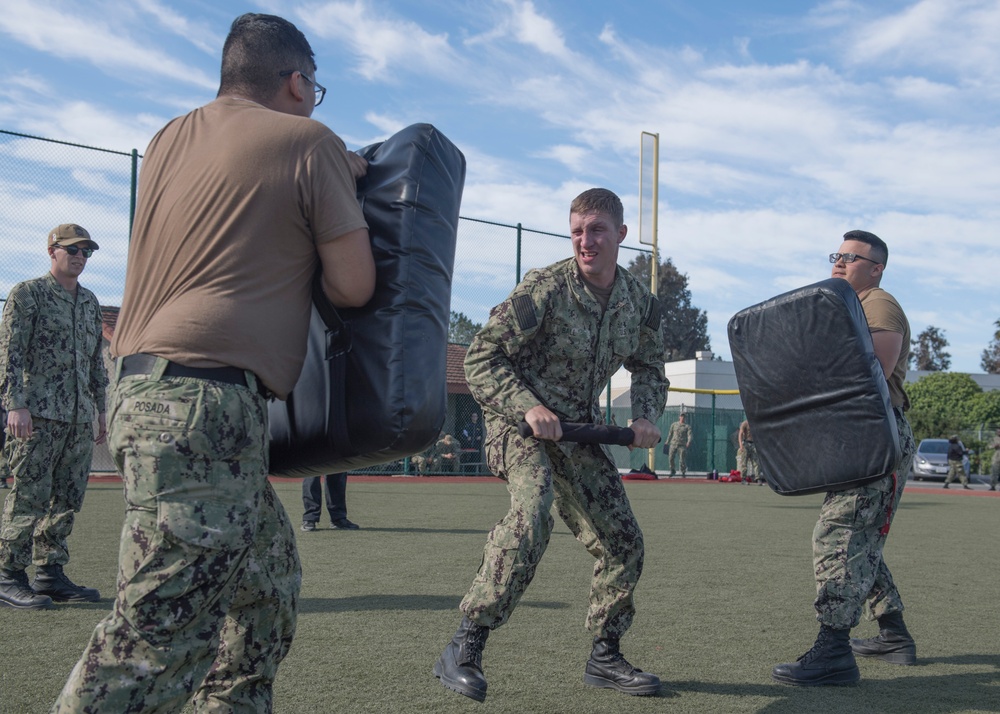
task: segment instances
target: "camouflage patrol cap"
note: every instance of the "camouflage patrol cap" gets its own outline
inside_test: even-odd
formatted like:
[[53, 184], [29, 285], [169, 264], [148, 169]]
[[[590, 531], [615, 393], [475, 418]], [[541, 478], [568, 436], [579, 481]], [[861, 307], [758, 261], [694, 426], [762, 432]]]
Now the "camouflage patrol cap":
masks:
[[89, 242], [94, 250], [99, 248], [98, 244], [92, 240], [88, 231], [76, 224], [61, 224], [49, 232], [47, 242], [49, 246], [60, 245], [65, 246], [83, 242]]

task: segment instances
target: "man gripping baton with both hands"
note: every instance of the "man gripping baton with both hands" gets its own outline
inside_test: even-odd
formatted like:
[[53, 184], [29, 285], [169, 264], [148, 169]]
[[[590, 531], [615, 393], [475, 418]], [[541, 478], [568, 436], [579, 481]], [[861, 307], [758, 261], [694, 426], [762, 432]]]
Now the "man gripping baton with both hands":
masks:
[[[461, 604], [462, 622], [433, 669], [445, 687], [482, 702], [488, 687], [480, 662], [489, 631], [505, 624], [530, 583], [551, 535], [553, 503], [572, 532], [596, 559], [586, 626], [594, 635], [593, 650], [584, 672], [584, 683], [637, 695], [656, 694], [661, 680], [632, 666], [620, 653], [619, 640], [630, 627], [634, 614], [633, 592], [643, 568], [643, 539], [617, 470], [607, 453], [598, 445], [562, 442], [560, 420], [600, 424], [599, 394], [610, 377], [622, 364], [632, 373], [631, 396], [634, 438], [629, 448], [652, 448], [661, 437], [655, 424], [664, 407], [668, 383], [664, 375], [660, 304], [636, 278], [617, 265], [619, 246], [626, 234], [620, 198], [606, 189], [590, 189], [574, 199], [569, 211], [574, 257], [528, 273], [507, 299], [492, 310], [488, 323], [472, 340], [465, 363], [467, 381], [486, 418], [486, 459], [492, 472], [506, 481], [511, 497], [511, 510], [490, 532], [479, 572]], [[520, 436], [517, 426], [523, 419], [532, 427], [533, 437]]]

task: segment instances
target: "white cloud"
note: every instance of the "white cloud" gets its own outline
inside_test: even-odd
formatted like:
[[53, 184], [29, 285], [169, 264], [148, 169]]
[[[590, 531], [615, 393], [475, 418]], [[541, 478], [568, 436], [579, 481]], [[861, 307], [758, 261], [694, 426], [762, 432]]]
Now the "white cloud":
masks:
[[565, 63], [574, 62], [574, 55], [567, 47], [562, 34], [553, 21], [537, 12], [533, 3], [529, 0], [502, 0], [511, 8], [510, 25], [511, 34], [516, 41], [533, 48], [545, 55], [549, 55], [556, 58]]
[[910, 64], [983, 77], [992, 77], [1000, 67], [1000, 44], [996, 39], [1000, 34], [1000, 5], [994, 0], [922, 0], [895, 13], [868, 23], [854, 33], [854, 41], [845, 54], [847, 61], [862, 64], [889, 63], [893, 66]]
[[574, 172], [583, 172], [590, 153], [587, 149], [579, 146], [562, 144], [551, 147], [544, 151], [538, 153], [538, 157], [551, 159], [559, 162]]
[[[142, 154], [152, 136], [166, 123], [166, 118], [149, 114], [128, 115], [86, 101], [65, 99], [43, 82], [32, 84], [33, 94], [19, 89], [12, 92], [0, 91], [0, 121], [4, 126], [37, 136], [126, 152], [136, 148]], [[100, 155], [91, 152], [84, 156], [93, 157]], [[74, 156], [71, 160], [79, 160], [81, 156]], [[89, 162], [94, 158], [85, 158]]]
[[915, 76], [896, 77], [886, 78], [886, 85], [893, 96], [899, 99], [927, 104], [941, 104], [955, 98], [960, 91], [952, 85], [936, 82], [923, 77]]
[[225, 38], [202, 23], [193, 21], [160, 2], [156, 0], [132, 0], [137, 8], [153, 16], [162, 27], [189, 42], [204, 53], [214, 56], [221, 56], [221, 50]]
[[196, 67], [188, 65], [142, 41], [132, 40], [121, 27], [113, 27], [108, 20], [115, 15], [97, 17], [91, 12], [72, 13], [44, 0], [6, 0], [0, 16], [0, 32], [7, 34], [14, 41], [44, 53], [67, 60], [80, 60], [93, 64], [112, 76], [122, 77], [126, 74], [144, 73], [206, 88], [216, 88], [218, 83]]
[[351, 2], [328, 2], [305, 6], [296, 14], [303, 25], [320, 38], [337, 40], [347, 45], [358, 58], [353, 70], [366, 80], [391, 81], [398, 73], [424, 73], [454, 75], [458, 72], [457, 58], [449, 43], [448, 35], [428, 33], [418, 23], [379, 13], [372, 4], [362, 0]]

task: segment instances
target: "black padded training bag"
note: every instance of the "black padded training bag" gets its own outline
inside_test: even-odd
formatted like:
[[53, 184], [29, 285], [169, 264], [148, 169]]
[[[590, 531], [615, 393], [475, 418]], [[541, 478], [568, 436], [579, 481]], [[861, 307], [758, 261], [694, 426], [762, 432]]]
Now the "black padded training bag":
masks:
[[375, 296], [364, 307], [335, 310], [316, 283], [306, 359], [299, 379], [286, 401], [269, 402], [270, 438], [270, 473], [282, 476], [306, 477], [346, 471], [389, 462], [424, 450], [439, 437], [447, 406], [446, 366], [451, 288], [459, 212], [466, 167], [464, 155], [432, 125], [416, 124], [360, 152], [369, 162], [368, 174], [358, 182], [358, 198], [368, 225], [376, 266]]
[[857, 294], [846, 280], [832, 278], [778, 296], [738, 312], [728, 323], [728, 333], [739, 389], [764, 477], [777, 494], [798, 495], [857, 487], [891, 473], [900, 459], [900, 446], [886, 381], [875, 354], [867, 322]]

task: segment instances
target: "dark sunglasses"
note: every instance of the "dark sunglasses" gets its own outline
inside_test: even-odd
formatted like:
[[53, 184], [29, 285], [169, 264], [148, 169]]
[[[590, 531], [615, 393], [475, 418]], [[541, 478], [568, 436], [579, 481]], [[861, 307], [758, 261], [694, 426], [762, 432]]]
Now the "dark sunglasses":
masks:
[[63, 246], [63, 245], [56, 244], [52, 247], [64, 249], [68, 255], [75, 256], [79, 253], [82, 253], [84, 258], [90, 258], [94, 252], [95, 248], [82, 248], [76, 245]]

